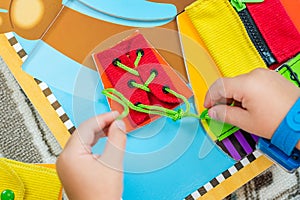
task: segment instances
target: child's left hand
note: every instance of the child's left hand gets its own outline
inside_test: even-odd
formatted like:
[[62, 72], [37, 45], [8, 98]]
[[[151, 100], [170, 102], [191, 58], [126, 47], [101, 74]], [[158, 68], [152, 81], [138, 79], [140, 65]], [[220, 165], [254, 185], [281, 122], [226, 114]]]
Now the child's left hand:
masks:
[[[126, 142], [125, 126], [123, 122], [119, 120], [115, 121], [116, 117], [119, 115], [118, 112], [109, 112], [90, 119], [80, 125], [70, 138], [63, 151], [57, 161], [57, 171], [68, 197], [73, 200], [80, 199], [86, 199], [90, 200], [95, 199], [121, 199], [123, 188], [123, 159]], [[90, 152], [92, 147], [99, 139], [104, 136], [108, 136], [108, 138], [104, 151], [102, 155], [94, 155]]]

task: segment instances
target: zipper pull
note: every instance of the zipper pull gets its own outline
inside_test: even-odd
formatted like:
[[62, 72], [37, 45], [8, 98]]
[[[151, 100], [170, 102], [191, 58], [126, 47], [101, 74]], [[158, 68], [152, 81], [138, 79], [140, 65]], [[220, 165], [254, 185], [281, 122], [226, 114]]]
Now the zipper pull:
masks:
[[260, 3], [264, 1], [265, 0], [231, 0], [230, 2], [235, 9], [239, 12], [244, 9], [246, 8], [245, 2], [246, 3]]

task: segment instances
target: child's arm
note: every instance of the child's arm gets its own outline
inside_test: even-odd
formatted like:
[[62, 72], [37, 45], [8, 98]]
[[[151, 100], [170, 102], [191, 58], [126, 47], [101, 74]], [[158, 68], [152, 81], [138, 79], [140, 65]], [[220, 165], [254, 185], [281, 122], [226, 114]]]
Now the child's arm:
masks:
[[[120, 200], [123, 189], [123, 158], [126, 141], [125, 126], [123, 121], [115, 120], [119, 114], [116, 112], [109, 112], [95, 117], [88, 120], [78, 127], [69, 140], [57, 161], [57, 171], [68, 197], [73, 200], [80, 199], [87, 199], [91, 200], [96, 199], [116, 199]], [[90, 152], [92, 147], [99, 139], [107, 135], [108, 139], [104, 151], [102, 155], [94, 155]]]

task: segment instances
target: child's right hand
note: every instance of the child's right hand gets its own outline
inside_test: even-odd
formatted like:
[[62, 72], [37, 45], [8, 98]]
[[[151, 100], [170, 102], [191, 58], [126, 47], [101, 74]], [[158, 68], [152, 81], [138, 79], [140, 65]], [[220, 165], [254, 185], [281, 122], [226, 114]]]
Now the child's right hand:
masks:
[[[276, 72], [265, 69], [256, 69], [249, 73], [232, 78], [222, 78], [217, 80], [210, 88], [205, 99], [204, 106], [209, 109], [208, 113], [210, 117], [239, 127], [244, 130], [262, 137], [270, 139], [275, 131], [290, 109], [300, 96], [300, 90], [294, 85]], [[233, 101], [235, 106], [229, 106]]]

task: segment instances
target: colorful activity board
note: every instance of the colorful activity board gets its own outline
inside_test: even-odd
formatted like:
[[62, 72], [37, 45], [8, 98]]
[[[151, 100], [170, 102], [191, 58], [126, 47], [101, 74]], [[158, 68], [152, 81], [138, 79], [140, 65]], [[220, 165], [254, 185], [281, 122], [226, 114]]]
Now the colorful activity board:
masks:
[[[235, 4], [226, 0], [198, 1], [129, 1], [70, 0], [66, 1], [52, 0], [21, 0], [0, 2], [0, 31], [5, 34], [0, 35], [0, 53], [25, 92], [37, 109], [63, 148], [69, 137], [79, 124], [90, 117], [115, 109], [124, 111], [124, 105], [106, 97], [103, 92], [110, 88], [114, 88], [133, 104], [125, 120], [129, 131], [125, 157], [125, 174], [123, 199], [174, 199], [223, 198], [273, 164], [254, 149], [258, 138], [235, 127], [197, 118], [204, 111], [203, 104], [204, 96], [209, 86], [220, 76], [234, 76], [258, 67], [272, 67], [280, 65], [299, 53], [299, 44], [286, 38], [286, 44], [292, 43], [293, 51], [288, 51], [289, 46], [280, 46], [289, 53], [278, 55], [271, 38], [265, 40], [265, 50], [258, 49], [248, 27], [244, 26], [245, 16], [252, 20], [262, 39], [266, 37], [265, 26], [256, 26], [260, 23], [259, 9], [275, 6], [289, 23], [289, 29], [294, 37], [298, 37], [299, 21], [290, 1], [269, 0], [252, 4], [239, 3]], [[142, 104], [149, 105], [157, 105], [165, 112], [147, 113], [132, 110]], [[98, 142], [92, 150], [97, 153], [101, 153], [105, 139]], [[194, 117], [183, 117], [186, 112], [192, 113]], [[268, 13], [270, 19], [273, 13]]]

